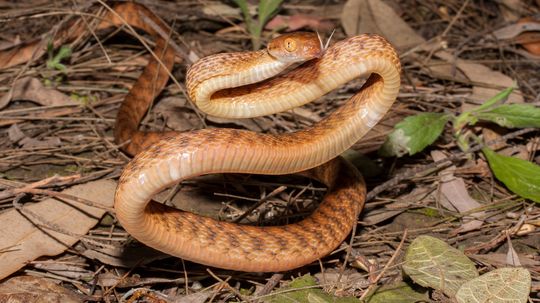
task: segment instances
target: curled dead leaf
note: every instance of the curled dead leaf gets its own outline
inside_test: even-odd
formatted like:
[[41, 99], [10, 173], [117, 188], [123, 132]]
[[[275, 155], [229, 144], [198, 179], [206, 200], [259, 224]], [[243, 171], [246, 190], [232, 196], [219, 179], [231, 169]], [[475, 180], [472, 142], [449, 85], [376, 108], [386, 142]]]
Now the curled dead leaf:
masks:
[[[526, 31], [519, 34], [515, 39], [516, 43], [520, 44], [530, 53], [537, 56], [540, 56], [540, 29], [535, 31]], [[540, 25], [540, 21], [532, 17], [526, 17], [519, 20], [517, 24], [522, 24], [531, 23]]]
[[48, 88], [43, 85], [39, 79], [32, 77], [24, 77], [14, 82], [11, 90], [0, 98], [0, 109], [4, 107], [12, 100], [25, 100], [32, 101], [44, 106], [57, 105], [62, 105], [75, 104], [76, 102], [63, 93], [52, 88]]
[[301, 14], [296, 14], [291, 16], [277, 15], [266, 24], [265, 28], [267, 29], [274, 30], [285, 29], [289, 31], [294, 31], [306, 28], [317, 31], [324, 32], [332, 30], [336, 26], [330, 21], [320, 17]]
[[[37, 203], [22, 207], [22, 212], [28, 211], [39, 216], [40, 219], [54, 226], [57, 230], [47, 229], [46, 232], [28, 217], [16, 209], [11, 209], [0, 214], [0, 248], [13, 247], [13, 250], [0, 254], [0, 279], [8, 276], [23, 267], [26, 263], [44, 255], [52, 256], [63, 252], [76, 242], [94, 226], [106, 211], [104, 208], [111, 208], [112, 206], [116, 183], [110, 180], [100, 180], [71, 187], [63, 192], [84, 199], [92, 200], [97, 207], [78, 204], [72, 204], [53, 198], [49, 198]], [[64, 231], [69, 231], [69, 234]]]
[[343, 8], [341, 19], [343, 27], [347, 35], [351, 36], [364, 33], [377, 33], [382, 35], [388, 39], [398, 50], [416, 46], [424, 42], [424, 39], [419, 35], [387, 4], [383, 1], [377, 0], [348, 0]]

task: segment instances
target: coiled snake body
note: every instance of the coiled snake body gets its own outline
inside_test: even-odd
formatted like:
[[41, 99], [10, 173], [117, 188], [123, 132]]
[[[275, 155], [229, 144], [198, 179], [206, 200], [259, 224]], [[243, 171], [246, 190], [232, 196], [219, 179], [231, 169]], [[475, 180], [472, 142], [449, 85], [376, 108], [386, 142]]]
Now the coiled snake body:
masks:
[[[301, 131], [282, 135], [262, 134], [232, 129], [205, 129], [184, 133], [139, 131], [137, 127], [152, 101], [165, 85], [174, 60], [174, 53], [165, 40], [156, 30], [156, 25], [163, 34], [171, 32], [167, 25], [143, 6], [132, 3], [119, 3], [104, 17], [98, 27], [127, 23], [151, 33], [156, 41], [155, 53], [162, 63], [152, 58], [119, 109], [115, 129], [115, 138], [129, 154], [137, 154], [125, 168], [120, 178], [115, 198], [116, 215], [125, 230], [138, 240], [161, 251], [202, 264], [241, 271], [284, 271], [307, 264], [326, 255], [339, 245], [350, 232], [364, 204], [365, 186], [360, 174], [346, 162], [337, 156], [358, 140], [379, 121], [395, 100], [400, 86], [400, 64], [395, 51], [385, 39], [376, 35], [355, 36], [337, 43], [321, 53], [318, 40], [311, 34], [295, 34], [278, 37], [264, 51], [216, 55], [201, 59], [188, 70], [186, 87], [190, 97], [201, 109], [212, 115], [235, 117], [250, 117], [278, 112], [304, 104], [359, 76], [372, 73], [360, 91], [320, 123]], [[281, 174], [300, 173], [328, 185], [328, 191], [318, 209], [299, 223], [275, 227], [258, 227], [221, 222], [178, 210], [150, 201], [152, 195], [176, 182], [203, 174], [224, 172], [267, 174]], [[20, 63], [23, 59], [12, 55], [25, 49], [34, 54], [39, 47], [28, 45], [13, 52], [0, 53], [4, 67]], [[65, 40], [74, 39], [84, 27], [80, 24], [64, 30]], [[321, 56], [282, 75], [274, 76], [295, 62]], [[148, 25], [144, 18], [153, 21], [154, 27]], [[55, 40], [55, 46], [64, 41]]]
[[[384, 115], [395, 99], [400, 85], [399, 62], [393, 48], [381, 37], [374, 35], [362, 35], [339, 42], [327, 49], [322, 57], [308, 62], [284, 75], [258, 82], [286, 68], [290, 63], [281, 63], [266, 51], [238, 54], [221, 54], [204, 58], [191, 67], [187, 75], [187, 90], [193, 101], [202, 109], [213, 115], [239, 117], [248, 117], [285, 110], [305, 103], [363, 74], [374, 73], [359, 93], [325, 119], [312, 127], [298, 132], [280, 135], [263, 134], [231, 129], [208, 129], [171, 135], [138, 154], [126, 167], [120, 179], [115, 202], [116, 214], [123, 227], [135, 238], [156, 249], [196, 262], [223, 268], [246, 271], [282, 271], [302, 266], [326, 255], [343, 241], [352, 228], [363, 205], [365, 191], [363, 181], [356, 171], [339, 158], [328, 163], [362, 137]], [[258, 227], [232, 224], [172, 209], [149, 200], [155, 193], [178, 181], [204, 174], [227, 172], [265, 174], [282, 174], [296, 173], [311, 169], [303, 174], [322, 181], [330, 188], [320, 206], [312, 215], [297, 223], [278, 227]], [[271, 43], [268, 50], [275, 44], [288, 43], [287, 39], [299, 39], [298, 44], [314, 36], [293, 34], [279, 38]]]

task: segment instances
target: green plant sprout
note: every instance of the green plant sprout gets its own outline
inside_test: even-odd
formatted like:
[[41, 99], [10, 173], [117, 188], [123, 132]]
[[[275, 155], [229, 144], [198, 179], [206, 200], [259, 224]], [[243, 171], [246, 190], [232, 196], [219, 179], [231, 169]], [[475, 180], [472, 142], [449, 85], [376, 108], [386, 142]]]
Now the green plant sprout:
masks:
[[66, 66], [60, 63], [63, 60], [70, 57], [72, 53], [72, 51], [70, 47], [65, 45], [61, 46], [56, 55], [54, 53], [54, 47], [52, 43], [49, 43], [47, 47], [48, 59], [46, 63], [47, 68], [52, 69], [58, 70], [64, 72], [66, 71]]
[[256, 19], [252, 18], [249, 11], [247, 0], [233, 0], [242, 12], [246, 25], [248, 32], [250, 33], [253, 47], [253, 49], [258, 50], [261, 46], [261, 37], [264, 26], [269, 20], [278, 10], [279, 7], [283, 0], [261, 0], [259, 3], [257, 12], [258, 18]]
[[[412, 155], [421, 151], [434, 142], [442, 133], [446, 124], [451, 121], [454, 136], [458, 146], [463, 151], [468, 151], [471, 142], [482, 143], [481, 139], [469, 131], [466, 131], [466, 127], [475, 125], [479, 121], [489, 121], [506, 128], [540, 128], [540, 109], [530, 104], [500, 104], [513, 92], [513, 86], [502, 91], [479, 106], [456, 116], [449, 113], [423, 113], [405, 118], [402, 122], [397, 124], [387, 138], [380, 150], [380, 154], [384, 156], [402, 156], [406, 154]], [[513, 192], [524, 198], [540, 203], [540, 167], [531, 162], [512, 157], [501, 155], [485, 146], [482, 150], [496, 178], [502, 182]]]

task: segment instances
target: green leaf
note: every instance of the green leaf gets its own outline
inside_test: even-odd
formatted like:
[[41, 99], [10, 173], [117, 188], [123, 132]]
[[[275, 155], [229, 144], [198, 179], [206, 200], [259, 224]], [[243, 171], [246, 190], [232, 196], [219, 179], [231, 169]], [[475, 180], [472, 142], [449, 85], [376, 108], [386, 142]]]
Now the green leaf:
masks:
[[412, 287], [404, 282], [399, 282], [394, 284], [389, 285], [385, 285], [376, 290], [375, 293], [366, 300], [366, 303], [402, 303], [429, 302], [429, 297], [426, 290], [421, 292], [414, 290]]
[[285, 303], [289, 302], [294, 303], [298, 302], [319, 303], [357, 303], [358, 299], [352, 296], [348, 297], [335, 297], [316, 287], [317, 283], [314, 277], [307, 274], [292, 281], [289, 286], [282, 287], [273, 292], [274, 293], [263, 301], [267, 302], [280, 303]]
[[419, 236], [411, 243], [406, 252], [403, 268], [405, 272], [415, 283], [441, 291], [451, 297], [455, 295], [461, 285], [467, 281], [478, 276], [474, 263], [460, 251], [450, 246], [443, 241], [430, 236]]
[[486, 147], [485, 146], [482, 150], [487, 159], [492, 170], [496, 178], [502, 182], [513, 192], [523, 197], [540, 203], [540, 166], [536, 165], [531, 162], [512, 157], [504, 156], [496, 153], [492, 150]]
[[55, 57], [56, 60], [60, 61], [71, 56], [72, 52], [71, 48], [69, 46], [65, 45], [62, 45], [58, 53]]
[[503, 100], [507, 99], [508, 97], [512, 92], [514, 88], [515, 87], [509, 87], [491, 98], [478, 107], [472, 110], [471, 112], [475, 112], [482, 111], [490, 107], [496, 103]]
[[476, 113], [474, 115], [480, 119], [490, 121], [496, 123], [501, 126], [511, 128], [520, 128], [533, 127], [540, 128], [540, 108], [529, 104], [506, 104], [495, 107], [489, 110]]
[[259, 22], [261, 27], [263, 27], [266, 23], [270, 17], [276, 13], [278, 8], [284, 0], [261, 0], [259, 4], [258, 10]]
[[453, 129], [456, 134], [460, 132], [462, 128], [468, 125], [475, 125], [478, 121], [476, 113], [485, 111], [487, 110], [498, 102], [507, 99], [512, 92], [515, 87], [509, 87], [491, 98], [485, 102], [481, 105], [471, 110], [461, 113], [458, 117], [454, 119], [453, 124]]
[[442, 113], [424, 113], [408, 117], [401, 122], [397, 124], [392, 132], [387, 138], [380, 151], [383, 156], [401, 156], [408, 152], [410, 156], [422, 150], [426, 147], [434, 142], [439, 137], [450, 117], [449, 115]]
[[247, 0], [233, 0], [234, 2], [240, 9], [241, 10], [244, 17], [244, 21], [246, 22], [248, 30], [251, 32], [251, 29], [253, 21], [249, 12], [248, 3], [247, 5]]
[[70, 47], [65, 45], [61, 47], [57, 54], [54, 56], [52, 56], [52, 43], [48, 48], [50, 58], [47, 60], [46, 65], [48, 68], [55, 69], [62, 71], [63, 71], [67, 68], [62, 64], [60, 63], [62, 60], [71, 56], [72, 52]]
[[471, 302], [478, 303], [485, 303], [489, 302], [494, 303], [502, 302], [507, 303], [527, 303], [531, 286], [531, 276], [529, 270], [522, 268], [499, 268], [467, 282], [461, 286], [456, 295], [457, 303], [467, 303]]
[[249, 12], [248, 6], [247, 4], [247, 0], [233, 0], [234, 3], [239, 7], [243, 14], [245, 19], [250, 17]]

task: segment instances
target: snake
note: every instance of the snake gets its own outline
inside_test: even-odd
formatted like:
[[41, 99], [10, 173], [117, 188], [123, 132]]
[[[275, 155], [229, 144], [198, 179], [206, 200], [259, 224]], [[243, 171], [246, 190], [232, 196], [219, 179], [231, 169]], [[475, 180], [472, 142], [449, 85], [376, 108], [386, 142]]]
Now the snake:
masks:
[[[210, 115], [231, 118], [249, 118], [289, 110], [312, 101], [359, 77], [370, 75], [359, 91], [321, 121], [309, 127], [295, 132], [279, 134], [260, 133], [239, 129], [203, 129], [185, 132], [167, 131], [163, 132], [141, 131], [139, 125], [151, 104], [167, 83], [176, 55], [163, 34], [172, 32], [167, 24], [142, 5], [135, 3], [117, 3], [104, 16], [98, 28], [128, 24], [148, 32], [155, 40], [154, 54], [125, 98], [118, 112], [114, 129], [115, 140], [125, 152], [135, 156], [123, 169], [116, 188], [114, 207], [117, 219], [125, 230], [138, 241], [165, 253], [208, 266], [247, 272], [275, 272], [291, 270], [311, 263], [328, 255], [349, 235], [364, 205], [366, 189], [364, 180], [356, 168], [339, 156], [375, 126], [390, 108], [399, 93], [401, 67], [397, 52], [386, 39], [376, 34], [364, 34], [344, 39], [325, 49], [316, 34], [301, 32], [285, 34], [272, 39], [264, 50], [216, 54], [202, 58], [189, 67], [186, 77], [186, 92], [199, 109]], [[152, 200], [153, 196], [168, 187], [196, 176], [219, 173], [236, 173], [274, 175], [299, 174], [323, 183], [328, 189], [318, 208], [301, 221], [281, 226], [253, 226], [221, 221], [170, 207]], [[0, 53], [4, 66], [17, 64], [30, 58], [12, 55], [17, 51], [35, 56], [38, 49], [34, 42], [14, 51]], [[80, 33], [76, 26], [70, 25], [56, 44], [72, 39]]]

